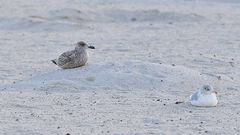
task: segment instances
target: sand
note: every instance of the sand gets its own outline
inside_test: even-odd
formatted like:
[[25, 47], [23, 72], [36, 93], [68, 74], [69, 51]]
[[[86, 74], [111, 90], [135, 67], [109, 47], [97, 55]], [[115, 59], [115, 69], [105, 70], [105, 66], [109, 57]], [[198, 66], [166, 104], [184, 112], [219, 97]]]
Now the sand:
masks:
[[[134, 135], [157, 134], [165, 135], [226, 134], [240, 134], [240, 107], [239, 89], [240, 79], [240, 72], [239, 68], [240, 58], [239, 50], [240, 24], [240, 3], [236, 0], [189, 1], [177, 0], [162, 1], [154, 0], [136, 0], [126, 1], [122, 0], [112, 1], [105, 0], [101, 1], [72, 1], [62, 0], [44, 1], [40, 0], [26, 1], [12, 0], [14, 1], [1, 2], [0, 29], [0, 86], [1, 90], [0, 95], [0, 134], [24, 134], [28, 135], [47, 134], [93, 134]], [[95, 46], [96, 50], [89, 50], [90, 57], [87, 65], [78, 69], [62, 70], [52, 64], [50, 60], [55, 58], [64, 51], [74, 49], [73, 44], [83, 40]], [[219, 92], [219, 103], [217, 107], [208, 108], [194, 107], [188, 103], [174, 104], [178, 101], [184, 101], [203, 84], [210, 84]]]

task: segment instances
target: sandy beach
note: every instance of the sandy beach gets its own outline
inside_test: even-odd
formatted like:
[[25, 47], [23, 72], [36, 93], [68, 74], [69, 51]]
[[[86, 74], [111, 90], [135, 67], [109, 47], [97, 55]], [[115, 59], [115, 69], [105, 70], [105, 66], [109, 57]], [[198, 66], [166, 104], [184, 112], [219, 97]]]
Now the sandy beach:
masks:
[[[13, 135], [45, 135], [49, 134], [66, 135], [97, 135], [101, 134], [116, 135], [194, 135], [198, 134], [221, 135], [240, 135], [240, 100], [239, 96], [240, 80], [240, 2], [236, 0], [167, 0], [130, 0], [100, 1], [74, 0], [70, 1], [66, 0], [34, 0], [30, 1], [12, 0], [10, 1], [0, 1], [0, 42], [1, 46], [0, 53], [0, 134]], [[50, 61], [56, 58], [63, 52], [74, 48], [74, 43], [82, 40], [97, 48], [89, 51], [89, 60], [86, 66], [74, 69], [62, 70]], [[211, 84], [218, 92], [219, 104], [215, 107], [194, 107], [188, 103], [174, 104], [178, 101], [186, 101], [192, 93], [205, 84]]]

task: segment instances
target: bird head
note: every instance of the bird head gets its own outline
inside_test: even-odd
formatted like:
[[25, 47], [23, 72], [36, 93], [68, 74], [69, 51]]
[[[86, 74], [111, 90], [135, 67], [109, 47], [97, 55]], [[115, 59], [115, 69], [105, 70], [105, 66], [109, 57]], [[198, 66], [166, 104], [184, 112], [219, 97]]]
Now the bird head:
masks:
[[79, 43], [78, 41], [75, 48], [77, 49], [81, 48], [88, 49], [86, 48], [95, 49], [95, 47], [94, 46], [90, 46], [84, 42], [83, 41], [79, 41]]
[[201, 89], [201, 93], [206, 95], [210, 94], [214, 92], [213, 89], [213, 87], [209, 85], [203, 85]]

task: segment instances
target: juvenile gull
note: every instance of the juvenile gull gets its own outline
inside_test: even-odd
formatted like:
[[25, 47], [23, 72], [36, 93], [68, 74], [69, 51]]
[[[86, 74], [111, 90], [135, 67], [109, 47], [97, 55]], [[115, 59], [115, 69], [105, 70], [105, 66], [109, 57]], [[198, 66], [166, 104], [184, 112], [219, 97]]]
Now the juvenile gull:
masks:
[[200, 106], [205, 107], [216, 106], [218, 102], [217, 97], [217, 92], [213, 91], [213, 87], [209, 85], [205, 85], [193, 94], [190, 97], [190, 103], [195, 106]]
[[94, 49], [95, 49], [95, 47], [87, 45], [85, 42], [81, 41], [77, 43], [74, 50], [68, 51], [61, 54], [58, 59], [56, 59], [52, 60], [53, 63], [62, 68], [65, 69], [75, 68], [80, 67], [85, 65], [88, 59], [88, 55], [87, 48]]

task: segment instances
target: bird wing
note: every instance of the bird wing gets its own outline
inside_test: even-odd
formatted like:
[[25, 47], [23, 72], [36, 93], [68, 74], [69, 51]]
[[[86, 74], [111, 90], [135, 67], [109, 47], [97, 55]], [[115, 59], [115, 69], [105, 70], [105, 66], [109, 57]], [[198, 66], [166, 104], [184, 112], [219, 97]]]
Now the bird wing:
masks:
[[199, 91], [196, 92], [190, 96], [190, 99], [191, 101], [196, 100], [194, 101], [198, 100], [199, 96]]
[[67, 64], [67, 63], [72, 61], [75, 56], [75, 55], [74, 51], [70, 51], [66, 52], [60, 55], [58, 61], [58, 65], [61, 66]]

